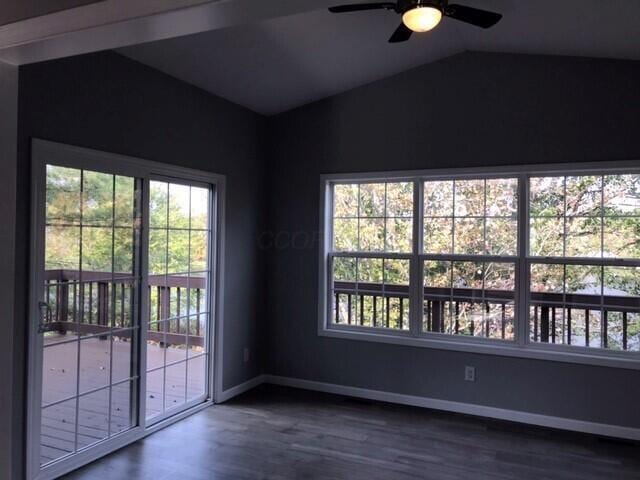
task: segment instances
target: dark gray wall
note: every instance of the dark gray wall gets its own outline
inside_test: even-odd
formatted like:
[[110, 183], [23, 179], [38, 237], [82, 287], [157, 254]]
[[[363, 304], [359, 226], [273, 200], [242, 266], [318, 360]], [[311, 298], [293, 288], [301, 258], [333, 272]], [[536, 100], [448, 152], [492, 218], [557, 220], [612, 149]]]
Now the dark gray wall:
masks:
[[76, 7], [92, 3], [96, 3], [101, 0], [48, 0], [44, 1], [40, 0], [0, 0], [0, 25], [6, 24], [59, 11]]
[[14, 304], [14, 282], [9, 280], [15, 275], [14, 264], [16, 200], [17, 140], [19, 68], [0, 62], [0, 211], [2, 222], [0, 230], [0, 278], [4, 279], [0, 286], [0, 333], [2, 331], [3, 345], [0, 351], [0, 378], [0, 410], [0, 479], [11, 478], [11, 473], [16, 466], [14, 460], [15, 446], [12, 442], [10, 432], [20, 426], [12, 414], [12, 407], [18, 397], [16, 387], [17, 378], [11, 366], [15, 364], [15, 350], [12, 340], [15, 327]]
[[[106, 52], [27, 66], [20, 69], [18, 204], [17, 244], [17, 290], [21, 296], [18, 300], [16, 343], [23, 361], [18, 368], [26, 364], [25, 352], [30, 199], [30, 139], [34, 137], [219, 173], [227, 175], [226, 218], [226, 238], [224, 362], [224, 389], [232, 387], [263, 372], [266, 322], [264, 288], [265, 265], [264, 252], [258, 247], [258, 238], [266, 223], [265, 164], [263, 153], [265, 118], [115, 53]], [[242, 362], [244, 346], [252, 349], [249, 363]], [[15, 373], [24, 379], [23, 370]]]
[[[321, 337], [317, 335], [318, 243], [303, 245], [301, 233], [295, 246], [285, 246], [286, 234], [301, 232], [313, 237], [319, 222], [319, 174], [324, 173], [453, 167], [640, 159], [640, 63], [554, 57], [466, 53], [285, 113], [270, 120], [270, 227], [274, 233], [284, 232], [279, 248], [273, 248], [268, 259], [269, 309], [269, 372], [273, 374], [544, 414], [640, 428], [640, 372], [572, 364], [445, 351]], [[463, 382], [464, 364], [477, 366], [477, 382]]]

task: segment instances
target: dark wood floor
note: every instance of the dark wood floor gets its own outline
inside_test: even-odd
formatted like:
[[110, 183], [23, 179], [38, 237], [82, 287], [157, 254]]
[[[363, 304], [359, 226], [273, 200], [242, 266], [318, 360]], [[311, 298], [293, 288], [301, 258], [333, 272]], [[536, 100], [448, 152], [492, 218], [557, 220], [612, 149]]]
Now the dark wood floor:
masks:
[[345, 479], [354, 480], [423, 479], [452, 480], [464, 479], [607, 480], [640, 479], [640, 446], [603, 440], [598, 438], [438, 412], [265, 385], [222, 405], [215, 406], [148, 437], [66, 477], [66, 480], [117, 480], [310, 479]]

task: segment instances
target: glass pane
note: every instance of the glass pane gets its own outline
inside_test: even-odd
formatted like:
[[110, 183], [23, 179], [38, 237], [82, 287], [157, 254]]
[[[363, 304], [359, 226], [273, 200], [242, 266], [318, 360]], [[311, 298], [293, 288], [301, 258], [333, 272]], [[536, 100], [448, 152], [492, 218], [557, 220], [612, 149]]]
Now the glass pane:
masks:
[[192, 274], [189, 279], [190, 289], [190, 308], [189, 313], [205, 312], [209, 310], [207, 291], [207, 277], [203, 274]]
[[339, 257], [335, 257], [333, 260], [333, 269], [334, 281], [341, 281], [356, 282], [356, 258]]
[[130, 429], [133, 425], [131, 410], [132, 408], [132, 396], [134, 393], [134, 389], [132, 388], [133, 382], [127, 382], [112, 386], [111, 413], [111, 424], [110, 422], [111, 435], [114, 435], [123, 431]]
[[535, 264], [531, 266], [530, 282], [531, 282], [530, 288], [532, 292], [539, 292], [562, 293], [564, 289], [564, 265], [559, 265]]
[[[627, 306], [640, 308], [640, 267], [604, 267], [604, 292], [605, 297], [624, 297], [624, 302]], [[608, 303], [605, 300], [605, 305]]]
[[543, 177], [535, 178], [530, 178], [530, 215], [534, 217], [545, 216], [555, 217], [564, 215], [564, 177]]
[[207, 352], [207, 348], [206, 342], [207, 334], [206, 334], [208, 322], [209, 314], [201, 314], [189, 318], [189, 326], [188, 347], [187, 354], [190, 358]]
[[568, 217], [566, 225], [567, 234], [566, 237], [566, 256], [589, 257], [601, 257], [601, 217]]
[[[110, 385], [110, 373], [111, 343], [108, 335], [102, 337], [94, 337], [80, 340], [80, 355], [81, 363], [80, 368], [79, 383], [80, 393], [86, 392], [98, 388]], [[130, 362], [132, 358], [125, 359]]]
[[476, 216], [483, 216], [485, 208], [484, 197], [485, 190], [484, 185], [484, 180], [455, 180], [455, 213], [456, 217]]
[[387, 217], [399, 217], [412, 218], [413, 214], [413, 182], [404, 182], [400, 183], [387, 183], [386, 214]]
[[187, 325], [187, 318], [179, 320], [173, 320], [169, 322], [169, 330], [166, 335], [167, 343], [165, 347], [165, 356], [167, 364], [179, 361], [186, 360], [187, 352], [187, 341], [186, 334], [178, 333], [180, 325], [179, 326], [180, 321], [184, 326], [185, 329]]
[[374, 183], [372, 184], [360, 184], [359, 197], [359, 217], [385, 217], [385, 183]]
[[131, 275], [133, 274], [134, 244], [134, 230], [130, 228], [116, 228], [114, 231], [114, 264], [113, 268], [115, 273], [119, 273]]
[[81, 171], [76, 169], [47, 165], [46, 196], [46, 218], [47, 224], [79, 224], [81, 216], [80, 212], [81, 200], [81, 191], [80, 187], [81, 179]]
[[534, 256], [563, 256], [564, 252], [564, 222], [562, 218], [531, 218], [530, 223], [530, 253]]
[[63, 269], [70, 270], [78, 270], [80, 265], [80, 228], [76, 227], [46, 227], [45, 253], [45, 270], [59, 270]]
[[[372, 259], [362, 258], [358, 260], [358, 274], [357, 272], [358, 283], [375, 283], [379, 284], [383, 283], [383, 259]], [[367, 287], [358, 287], [362, 289]]]
[[627, 350], [636, 352], [640, 352], [640, 313], [632, 312], [627, 313], [627, 327], [628, 331]]
[[602, 177], [598, 176], [570, 176], [566, 178], [566, 216], [599, 216], [601, 213], [602, 197], [602, 185], [601, 183]]
[[171, 183], [169, 186], [169, 227], [174, 229], [185, 228], [189, 228], [190, 202], [190, 196], [191, 194], [189, 186]]
[[334, 222], [334, 248], [338, 251], [358, 251], [358, 219], [336, 219]]
[[209, 229], [209, 190], [204, 188], [195, 187], [191, 187], [191, 229]]
[[500, 218], [486, 218], [486, 253], [492, 255], [498, 255], [505, 256], [517, 254], [517, 248], [518, 228], [517, 221]]
[[[451, 262], [447, 261], [424, 261], [424, 286], [427, 288], [450, 289], [452, 284], [451, 269]], [[447, 295], [451, 292], [445, 292], [441, 291], [435, 291], [432, 293], [446, 293]]]
[[620, 217], [616, 218], [604, 218], [603, 257], [613, 257], [631, 259], [636, 259], [640, 258], [640, 217]]
[[515, 265], [512, 263], [503, 263], [492, 262], [484, 264], [484, 286], [485, 290], [515, 291]]
[[486, 180], [486, 216], [495, 216], [515, 218], [518, 207], [518, 180], [513, 177], [508, 179], [490, 179]]
[[[111, 273], [113, 264], [112, 261], [113, 257], [112, 254], [114, 247], [112, 228], [96, 227], [84, 227], [82, 230], [82, 270], [86, 272], [106, 272]], [[103, 277], [110, 278], [110, 275]]]
[[208, 356], [204, 355], [189, 360], [187, 368], [188, 369], [187, 382], [187, 402], [204, 394], [206, 390], [206, 363]]
[[168, 203], [168, 184], [163, 182], [151, 181], [150, 184], [149, 212], [149, 222], [151, 228], [167, 228]]
[[453, 262], [453, 287], [457, 289], [470, 289], [462, 294], [466, 297], [479, 300], [482, 298], [483, 278], [483, 264], [480, 262]]
[[113, 335], [112, 339], [113, 345], [112, 377], [111, 380], [112, 383], [117, 383], [134, 376], [133, 366], [131, 361], [132, 355], [132, 351], [133, 331], [128, 330], [126, 331], [121, 331]]
[[168, 233], [166, 230], [150, 230], [149, 235], [149, 274], [152, 275], [165, 274], [167, 270], [167, 255]]
[[185, 230], [169, 230], [168, 259], [168, 273], [186, 273], [189, 269], [189, 231]]
[[76, 409], [76, 399], [74, 399], [64, 402], [42, 409], [41, 416], [41, 430], [40, 434], [41, 442], [40, 461], [41, 465], [47, 464], [55, 460], [75, 452], [75, 431]]
[[[385, 285], [409, 285], [410, 273], [410, 260], [386, 259], [384, 261], [384, 281]], [[408, 289], [406, 293], [408, 294]]]
[[601, 273], [602, 267], [587, 265], [566, 265], [565, 290], [566, 294], [578, 294], [582, 296], [581, 301], [591, 303], [597, 306], [600, 306], [600, 296], [602, 293]]
[[452, 224], [453, 222], [451, 218], [424, 218], [424, 253], [443, 254], [451, 253], [452, 247]]
[[109, 390], [108, 388], [79, 397], [79, 403], [78, 426], [78, 449], [83, 448], [105, 439], [109, 434]]
[[358, 216], [358, 184], [340, 184], [334, 186], [334, 217], [349, 217], [354, 218]]
[[137, 288], [137, 282], [130, 279], [119, 278], [118, 281], [113, 283], [112, 288], [115, 289], [115, 297], [113, 300], [115, 308], [114, 314], [110, 317], [110, 324], [115, 328], [128, 328], [133, 326], [134, 296], [134, 288]]
[[454, 253], [459, 254], [469, 254], [482, 255], [484, 251], [484, 219], [480, 218], [456, 218], [454, 228]]
[[410, 253], [413, 248], [412, 242], [413, 232], [413, 219], [397, 218], [388, 218], [386, 221], [386, 251], [395, 252]]
[[115, 176], [115, 225], [120, 226], [133, 226], [136, 217], [135, 206], [135, 179], [130, 177]]
[[453, 181], [429, 181], [424, 183], [424, 216], [435, 217], [441, 216], [448, 217], [453, 217]]
[[190, 271], [206, 271], [208, 267], [208, 231], [192, 231], [190, 241], [190, 262], [191, 260]]
[[604, 177], [604, 203], [605, 215], [612, 216], [640, 216], [640, 175], [636, 174], [630, 175], [612, 175]]
[[113, 175], [89, 171], [84, 171], [83, 178], [83, 202], [82, 223], [85, 225], [96, 225], [109, 226], [113, 225], [114, 209], [113, 211], [114, 183], [114, 179]]
[[146, 384], [146, 418], [149, 419], [163, 412], [164, 394], [164, 369], [160, 369], [147, 373]]
[[77, 357], [78, 343], [74, 341], [62, 344], [46, 346], [43, 350], [42, 379], [42, 404], [45, 405], [76, 395], [77, 387]]
[[186, 362], [182, 362], [172, 365], [168, 365], [166, 368], [165, 385], [165, 409], [167, 410], [181, 406], [185, 402], [186, 386]]
[[385, 221], [381, 218], [361, 218], [359, 221], [359, 251], [383, 251], [385, 246]]
[[168, 328], [168, 321], [164, 320], [164, 321], [149, 323], [147, 335], [147, 370], [149, 370], [164, 366], [165, 352], [164, 346], [166, 345], [165, 332]]

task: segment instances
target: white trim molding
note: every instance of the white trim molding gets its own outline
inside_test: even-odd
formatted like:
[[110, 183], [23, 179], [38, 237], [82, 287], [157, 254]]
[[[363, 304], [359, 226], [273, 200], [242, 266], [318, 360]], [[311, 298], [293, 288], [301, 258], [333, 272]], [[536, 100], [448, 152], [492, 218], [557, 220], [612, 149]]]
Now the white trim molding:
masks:
[[371, 400], [425, 408], [513, 422], [575, 432], [636, 441], [640, 441], [640, 428], [634, 428], [539, 414], [447, 400], [376, 390], [288, 377], [272, 375], [265, 375], [265, 383], [314, 391], [341, 395]]
[[267, 383], [268, 376], [264, 374], [254, 377], [244, 382], [223, 391], [218, 395], [215, 401], [216, 405], [217, 404], [223, 403], [235, 397], [255, 388], [264, 383]]

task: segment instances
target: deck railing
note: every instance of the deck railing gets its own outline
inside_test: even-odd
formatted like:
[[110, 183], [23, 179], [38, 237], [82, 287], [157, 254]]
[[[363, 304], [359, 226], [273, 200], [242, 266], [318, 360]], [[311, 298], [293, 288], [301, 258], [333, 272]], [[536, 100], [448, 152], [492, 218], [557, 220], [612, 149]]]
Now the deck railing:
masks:
[[[607, 296], [542, 292], [532, 292], [530, 300], [530, 339], [534, 342], [567, 344], [626, 350], [631, 349], [630, 335], [631, 315], [635, 314], [636, 323], [640, 322], [640, 298], [632, 296]], [[515, 292], [506, 290], [485, 290], [469, 288], [448, 288], [424, 287], [423, 320], [423, 331], [462, 334], [492, 338], [509, 338], [513, 328]], [[409, 286], [335, 281], [333, 291], [334, 303], [333, 322], [339, 324], [379, 327], [408, 330]], [[598, 332], [592, 331], [597, 322]], [[578, 328], [578, 318], [583, 321]], [[615, 340], [616, 345], [611, 345], [611, 339]], [[477, 314], [482, 308], [484, 315]], [[610, 321], [615, 316], [615, 322]]]
[[[46, 309], [43, 309], [42, 320], [45, 331], [63, 334], [73, 332], [82, 335], [95, 335], [106, 334], [113, 330], [127, 329], [132, 326], [132, 313], [134, 306], [134, 298], [133, 294], [136, 283], [135, 279], [125, 274], [113, 274], [101, 272], [83, 271], [81, 276], [77, 270], [46, 270], [45, 275], [45, 299]], [[150, 321], [147, 331], [147, 339], [161, 344], [174, 345], [204, 346], [204, 326], [199, 315], [207, 309], [202, 305], [205, 300], [206, 278], [181, 275], [149, 275], [148, 280], [149, 317]], [[122, 337], [131, 336], [130, 332], [123, 330]], [[185, 300], [190, 295], [189, 303]]]

